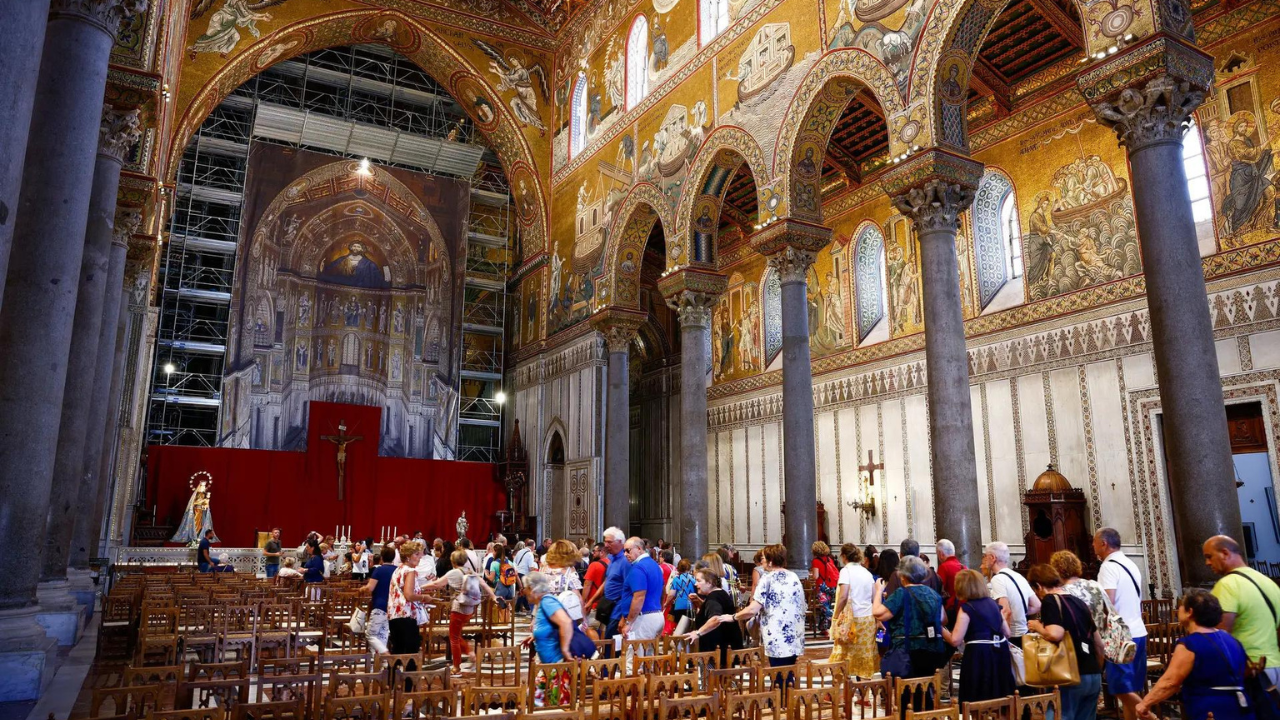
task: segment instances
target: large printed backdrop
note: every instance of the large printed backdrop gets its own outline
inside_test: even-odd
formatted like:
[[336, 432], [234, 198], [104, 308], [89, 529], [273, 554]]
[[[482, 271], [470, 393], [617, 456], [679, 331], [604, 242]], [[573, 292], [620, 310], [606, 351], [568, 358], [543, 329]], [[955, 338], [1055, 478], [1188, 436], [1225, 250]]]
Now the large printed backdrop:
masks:
[[250, 162], [234, 282], [220, 439], [221, 446], [260, 449], [302, 449], [308, 437], [306, 403], [313, 400], [370, 405], [384, 410], [380, 454], [393, 457], [452, 457], [455, 448], [465, 217], [470, 199], [466, 185], [457, 181], [266, 144], [255, 145]]
[[[465, 510], [470, 527], [468, 535], [479, 542], [498, 529], [496, 513], [507, 506], [504, 489], [494, 476], [494, 465], [481, 463], [378, 457], [377, 450], [381, 420], [379, 408], [318, 402], [310, 403], [308, 451], [300, 452], [168, 446], [150, 446], [148, 457], [148, 503], [156, 507], [161, 521], [179, 522], [191, 493], [187, 479], [200, 470], [213, 475], [211, 506], [214, 528], [225, 546], [253, 547], [257, 532], [281, 526], [287, 546], [300, 543], [309, 530], [331, 533], [336, 525], [352, 524], [355, 537], [378, 536], [381, 525], [397, 525], [401, 533], [421, 530], [429, 537], [454, 537], [456, 519]], [[320, 437], [338, 434], [338, 425], [345, 422], [347, 435], [363, 437], [347, 445], [344, 502], [337, 499], [336, 446]]]

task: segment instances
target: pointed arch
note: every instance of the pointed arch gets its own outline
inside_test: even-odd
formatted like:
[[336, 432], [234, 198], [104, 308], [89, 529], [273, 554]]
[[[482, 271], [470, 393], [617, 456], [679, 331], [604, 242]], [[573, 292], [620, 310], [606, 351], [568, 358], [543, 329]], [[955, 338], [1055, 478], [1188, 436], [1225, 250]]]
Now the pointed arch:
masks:
[[642, 12], [633, 19], [627, 38], [625, 53], [625, 107], [628, 112], [637, 106], [648, 94], [649, 89], [648, 74], [649, 42], [649, 30], [647, 17]]
[[[854, 47], [826, 52], [808, 72], [798, 88], [779, 130], [773, 161], [774, 176], [779, 184], [774, 191], [783, 198], [786, 207], [775, 210], [776, 214], [813, 222], [822, 222], [820, 179], [824, 156], [831, 133], [844, 110], [856, 94], [864, 89], [870, 91], [884, 110], [886, 121], [906, 116], [906, 111], [893, 74], [882, 62], [866, 51]], [[890, 153], [896, 155], [906, 146], [894, 132], [889, 132]]]
[[[547, 192], [543, 178], [548, 157], [536, 157], [512, 112], [479, 68], [453, 48], [424, 22], [398, 11], [375, 9], [336, 12], [292, 23], [263, 36], [232, 57], [202, 85], [175, 124], [162, 176], [173, 183], [187, 144], [201, 124], [222, 101], [251, 77], [278, 63], [312, 51], [360, 43], [385, 45], [407, 58], [453, 94], [497, 156], [514, 189], [517, 178], [528, 179], [520, 203], [530, 210], [519, 214], [525, 247], [544, 248], [547, 235]], [[484, 103], [494, 115], [486, 121], [476, 116], [475, 105]], [[395, 31], [388, 37], [384, 30], [390, 22]]]
[[887, 313], [885, 278], [885, 257], [884, 236], [876, 224], [868, 220], [863, 222], [855, 235], [853, 265], [855, 321], [858, 343], [863, 342], [877, 325], [884, 320]]
[[997, 168], [988, 168], [983, 177], [975, 194], [971, 215], [973, 226], [971, 236], [973, 240], [979, 302], [980, 308], [985, 308], [1011, 277], [1009, 244], [1004, 215], [1007, 200], [1014, 196], [1014, 186], [1007, 174]]
[[640, 310], [640, 277], [645, 246], [655, 223], [659, 224], [665, 236], [673, 226], [668, 203], [661, 190], [651, 183], [636, 184], [618, 205], [608, 227], [603, 269], [596, 286], [596, 307], [611, 305]]
[[[707, 136], [695, 157], [686, 176], [688, 188], [697, 190], [682, 193], [675, 215], [675, 231], [667, 237], [667, 269], [672, 270], [694, 263], [716, 264], [718, 256], [716, 236], [722, 203], [730, 181], [743, 163], [747, 165], [756, 187], [758, 207], [764, 207], [763, 190], [767, 184], [768, 168], [764, 155], [755, 139], [743, 129], [735, 126], [721, 126]], [[704, 212], [715, 221], [709, 228], [697, 226], [697, 220]]]

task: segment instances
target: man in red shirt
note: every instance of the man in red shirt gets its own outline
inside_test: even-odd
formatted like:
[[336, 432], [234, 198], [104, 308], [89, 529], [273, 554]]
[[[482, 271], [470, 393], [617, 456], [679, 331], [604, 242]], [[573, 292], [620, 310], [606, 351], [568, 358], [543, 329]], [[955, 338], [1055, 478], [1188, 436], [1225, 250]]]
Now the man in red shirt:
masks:
[[945, 605], [949, 627], [954, 626], [958, 611], [959, 604], [955, 595], [955, 577], [961, 571], [967, 569], [958, 559], [955, 555], [955, 546], [949, 539], [939, 539], [936, 544], [936, 549], [939, 560], [937, 574], [942, 582]]
[[675, 571], [675, 567], [672, 563], [673, 557], [673, 551], [668, 549], [659, 551], [660, 565], [663, 576], [663, 587], [665, 588], [671, 576]]
[[584, 613], [591, 617], [591, 611], [603, 587], [609, 559], [605, 549], [603, 543], [596, 543], [593, 547], [591, 555], [591, 561], [583, 579], [583, 586], [581, 594]]

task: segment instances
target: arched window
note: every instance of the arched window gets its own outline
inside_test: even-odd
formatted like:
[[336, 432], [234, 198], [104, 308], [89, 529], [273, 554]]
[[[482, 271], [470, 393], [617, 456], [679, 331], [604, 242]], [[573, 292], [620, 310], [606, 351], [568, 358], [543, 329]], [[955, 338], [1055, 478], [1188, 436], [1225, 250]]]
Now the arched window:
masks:
[[1210, 196], [1207, 164], [1204, 155], [1202, 138], [1197, 124], [1193, 121], [1183, 139], [1183, 160], [1197, 236], [1202, 257], [1214, 253], [1216, 243], [1214, 235], [1212, 202]]
[[886, 294], [884, 288], [884, 238], [878, 228], [868, 223], [857, 237], [854, 264], [856, 316], [859, 342], [863, 341], [884, 318], [886, 313]]
[[779, 274], [772, 268], [768, 268], [762, 281], [763, 291], [763, 328], [765, 357], [764, 362], [766, 369], [774, 362], [782, 347], [781, 314], [781, 288]]
[[728, 0], [700, 0], [699, 33], [699, 46], [704, 46], [713, 40], [727, 28], [730, 22]]
[[649, 50], [649, 31], [647, 19], [644, 15], [638, 15], [633, 22], [628, 38], [626, 50], [626, 109], [629, 110], [636, 106], [648, 94], [648, 74], [647, 69]]
[[[985, 309], [1008, 280], [1021, 274], [1021, 245], [1016, 239], [1016, 232], [1011, 232], [1007, 213], [1011, 213], [1016, 226], [1016, 214], [1012, 184], [1004, 174], [996, 171], [988, 171], [981, 181], [973, 203], [973, 243], [976, 262], [979, 305]], [[1011, 271], [1014, 264], [1012, 248], [1015, 243], [1017, 248], [1017, 273]]]
[[1001, 206], [1001, 230], [1005, 248], [1006, 266], [1006, 274], [1008, 278], [1013, 279], [1022, 277], [1023, 271], [1022, 243], [1014, 193], [1011, 189], [1005, 196]]
[[587, 100], [587, 83], [585, 74], [580, 73], [573, 90], [571, 110], [570, 158], [576, 155], [585, 147], [586, 137], [586, 121], [588, 109]]
[[348, 334], [343, 337], [341, 360], [341, 365], [359, 366], [360, 362], [360, 344], [359, 340], [355, 334]]

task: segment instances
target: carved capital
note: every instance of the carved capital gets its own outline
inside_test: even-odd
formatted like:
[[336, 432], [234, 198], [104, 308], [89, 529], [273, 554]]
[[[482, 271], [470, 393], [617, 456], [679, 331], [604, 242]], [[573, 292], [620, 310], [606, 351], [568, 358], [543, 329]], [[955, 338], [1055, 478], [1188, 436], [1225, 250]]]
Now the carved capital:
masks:
[[827, 227], [789, 218], [772, 223], [750, 237], [750, 243], [757, 252], [767, 256], [780, 252], [787, 247], [814, 253], [821, 250], [831, 242], [832, 230]]
[[711, 311], [727, 286], [727, 278], [723, 275], [706, 269], [691, 267], [685, 267], [665, 274], [658, 282], [658, 286], [669, 307], [676, 311], [680, 319], [681, 327], [710, 328]]
[[1093, 107], [1101, 123], [1115, 130], [1120, 145], [1132, 152], [1153, 145], [1165, 143], [1180, 143], [1189, 125], [1192, 112], [1204, 101], [1205, 91], [1194, 87], [1187, 81], [1165, 75], [1149, 81], [1141, 90], [1130, 88], [1122, 90], [1115, 102], [1101, 102]]
[[806, 283], [808, 269], [815, 263], [817, 254], [815, 251], [801, 249], [794, 247], [786, 247], [767, 258], [768, 265], [773, 268], [779, 275], [780, 284], [784, 285], [792, 283]]
[[1093, 108], [1101, 123], [1117, 132], [1119, 143], [1131, 152], [1156, 144], [1180, 142], [1190, 120], [1191, 114], [1203, 101], [1214, 82], [1213, 60], [1207, 54], [1177, 37], [1161, 35], [1131, 47], [1082, 73], [1077, 80], [1078, 89]]
[[145, 12], [148, 0], [52, 0], [49, 15], [50, 19], [71, 19], [90, 23], [110, 35], [113, 39], [117, 37], [120, 25], [125, 19]]
[[608, 306], [595, 312], [591, 318], [591, 325], [603, 335], [608, 353], [627, 352], [631, 342], [635, 337], [639, 328], [647, 320], [647, 314], [642, 311], [612, 306]]
[[975, 193], [973, 188], [937, 179], [933, 179], [893, 197], [892, 202], [897, 210], [912, 220], [917, 230], [923, 233], [944, 230], [954, 233], [958, 230], [958, 215], [971, 204]]
[[712, 312], [720, 296], [720, 292], [705, 292], [694, 290], [686, 290], [673, 295], [667, 296], [666, 301], [669, 307], [676, 311], [682, 328], [692, 327], [709, 330], [711, 326], [711, 318]]
[[142, 211], [133, 209], [118, 210], [114, 222], [112, 244], [123, 249], [127, 249], [131, 238], [137, 233], [143, 219]]
[[123, 110], [105, 104], [100, 124], [99, 143], [99, 154], [123, 162], [130, 149], [138, 142], [142, 132], [139, 109]]

